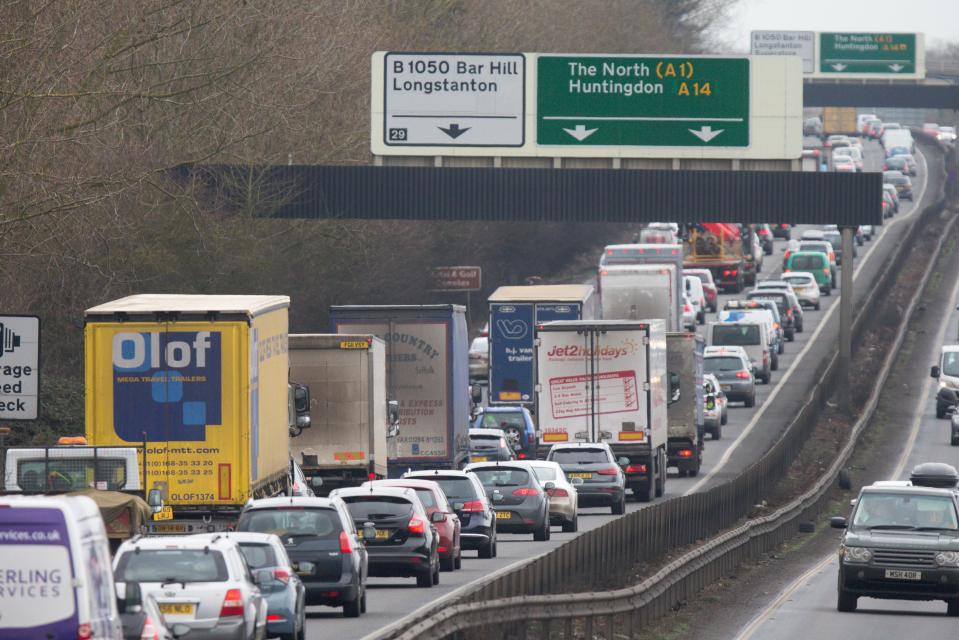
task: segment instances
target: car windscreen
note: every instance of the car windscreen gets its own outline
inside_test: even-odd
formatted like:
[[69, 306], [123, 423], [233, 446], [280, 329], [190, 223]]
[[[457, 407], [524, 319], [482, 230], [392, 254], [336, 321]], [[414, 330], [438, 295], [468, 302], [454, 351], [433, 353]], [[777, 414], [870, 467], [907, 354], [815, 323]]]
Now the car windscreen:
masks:
[[450, 501], [459, 500], [471, 501], [477, 498], [476, 489], [472, 482], [467, 478], [459, 476], [437, 476], [429, 475], [428, 479], [437, 483]]
[[354, 520], [374, 520], [378, 518], [391, 518], [412, 515], [414, 505], [409, 501], [400, 497], [377, 495], [347, 496], [343, 498]]
[[898, 185], [910, 185], [911, 183], [910, 179], [905, 176], [894, 176], [889, 179], [893, 184]]
[[542, 482], [551, 481], [555, 481], [557, 477], [555, 468], [546, 466], [533, 466], [533, 470], [538, 480]]
[[959, 377], [959, 352], [945, 352], [942, 359], [941, 373], [946, 376]]
[[515, 427], [525, 432], [525, 421], [522, 412], [484, 412], [477, 420], [475, 426], [482, 428], [492, 428], [505, 429], [509, 427]]
[[470, 435], [470, 447], [474, 449], [495, 449], [499, 448], [500, 442], [503, 438], [500, 436], [474, 435]]
[[824, 259], [820, 256], [798, 255], [793, 257], [789, 267], [794, 270], [816, 270], [824, 268]]
[[750, 292], [747, 296], [748, 299], [767, 300], [775, 302], [781, 314], [784, 313], [788, 306], [787, 296], [783, 293], [778, 293], [771, 291], [762, 291], [758, 292]]
[[526, 486], [530, 481], [529, 473], [525, 469], [521, 469], [512, 467], [486, 467], [475, 469], [473, 471], [485, 487]]
[[741, 359], [737, 357], [725, 356], [712, 356], [704, 359], [704, 373], [717, 373], [743, 370], [743, 364]]
[[805, 286], [814, 284], [814, 280], [812, 276], [807, 274], [800, 275], [788, 275], [784, 276], [784, 280], [793, 286]]
[[423, 505], [427, 510], [436, 509], [438, 506], [432, 490], [418, 487], [413, 489]]
[[555, 450], [550, 454], [549, 459], [560, 464], [568, 464], [605, 463], [610, 461], [606, 450], [597, 448], [569, 448]]
[[17, 461], [17, 483], [24, 492], [60, 492], [97, 487], [97, 483], [106, 483], [106, 490], [115, 491], [124, 489], [126, 484], [126, 460], [119, 458], [51, 458], [22, 459]]
[[260, 569], [279, 566], [275, 551], [271, 545], [264, 543], [241, 542], [239, 546], [249, 568], [253, 571]]
[[752, 345], [756, 345], [761, 343], [761, 334], [759, 324], [730, 324], [728, 325], [715, 325], [712, 330], [712, 344], [717, 345], [743, 346]]
[[326, 539], [336, 539], [342, 531], [342, 525], [338, 514], [334, 509], [312, 508], [282, 507], [281, 508], [257, 509], [247, 511], [241, 515], [237, 527], [239, 531], [266, 533], [273, 533], [280, 536], [311, 536]]
[[219, 551], [207, 549], [144, 549], [126, 551], [120, 558], [115, 569], [115, 580], [122, 582], [156, 582], [160, 583], [222, 582], [228, 580], [228, 573], [225, 561]]
[[899, 529], [919, 529], [923, 528], [953, 530], [959, 529], [954, 501], [950, 496], [940, 495], [928, 495], [909, 493], [870, 493], [862, 493], [857, 504], [852, 526], [857, 527]]

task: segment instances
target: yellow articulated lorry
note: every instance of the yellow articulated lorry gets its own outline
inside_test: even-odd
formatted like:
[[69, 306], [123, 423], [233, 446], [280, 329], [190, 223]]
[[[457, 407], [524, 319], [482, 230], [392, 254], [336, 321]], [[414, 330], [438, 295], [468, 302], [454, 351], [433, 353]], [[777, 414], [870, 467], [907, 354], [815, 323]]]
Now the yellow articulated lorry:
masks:
[[285, 494], [290, 487], [288, 353], [288, 296], [232, 296], [151, 294], [130, 296], [86, 310], [85, 319], [86, 436], [92, 445], [143, 445], [147, 448], [145, 478], [147, 500], [155, 511], [148, 527], [150, 533], [189, 533], [229, 529], [248, 499]]

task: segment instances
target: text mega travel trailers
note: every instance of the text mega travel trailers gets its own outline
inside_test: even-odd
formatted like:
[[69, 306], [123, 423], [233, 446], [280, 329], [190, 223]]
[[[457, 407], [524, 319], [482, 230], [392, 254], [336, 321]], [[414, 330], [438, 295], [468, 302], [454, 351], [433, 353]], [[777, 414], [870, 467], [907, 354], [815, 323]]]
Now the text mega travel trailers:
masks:
[[535, 366], [534, 361], [534, 328], [537, 324], [561, 320], [590, 320], [596, 317], [596, 299], [590, 285], [536, 285], [532, 286], [506, 286], [498, 288], [489, 298], [489, 404], [523, 405], [534, 409]]
[[537, 325], [536, 332], [538, 430], [540, 451], [544, 453], [556, 442], [605, 442], [609, 444], [626, 474], [627, 485], [640, 500], [648, 501], [664, 492], [667, 460], [667, 355], [665, 324], [662, 319], [635, 321], [562, 321]]
[[85, 316], [86, 435], [92, 445], [147, 444], [146, 490], [154, 507], [160, 497], [164, 508], [156, 513], [149, 529], [154, 533], [185, 533], [221, 530], [232, 524], [248, 499], [282, 494], [289, 489], [289, 434], [290, 426], [287, 341], [289, 297], [283, 296], [134, 295], [88, 309]]
[[387, 475], [388, 447], [393, 444], [397, 409], [387, 398], [386, 351], [384, 340], [370, 334], [347, 335], [341, 334], [291, 334], [290, 339], [290, 354], [291, 377], [311, 388], [311, 428], [291, 440], [291, 454], [318, 495], [327, 495], [331, 490], [346, 486], [357, 486], [368, 480], [370, 474], [381, 479]]
[[460, 468], [469, 461], [468, 431], [471, 401], [468, 374], [468, 345], [465, 306], [446, 305], [353, 306], [332, 306], [330, 312], [333, 332], [344, 334], [371, 334], [385, 340], [387, 355], [387, 396], [398, 401], [399, 431], [395, 438], [395, 456], [388, 459], [388, 476], [397, 477], [409, 469]]

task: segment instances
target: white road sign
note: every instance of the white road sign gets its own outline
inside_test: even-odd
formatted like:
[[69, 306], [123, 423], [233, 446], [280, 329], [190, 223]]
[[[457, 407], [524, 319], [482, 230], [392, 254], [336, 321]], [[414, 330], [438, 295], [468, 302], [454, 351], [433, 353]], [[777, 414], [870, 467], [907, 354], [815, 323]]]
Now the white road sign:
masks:
[[373, 129], [382, 127], [381, 136], [373, 135], [374, 154], [378, 148], [421, 146], [442, 147], [522, 147], [525, 141], [525, 58], [523, 54], [415, 53], [379, 52], [373, 56]]
[[815, 70], [815, 32], [809, 31], [751, 31], [751, 55], [799, 55], [802, 59], [803, 74], [812, 74]]
[[31, 420], [37, 418], [39, 387], [39, 355], [40, 345], [39, 318], [35, 316], [0, 316], [0, 420]]

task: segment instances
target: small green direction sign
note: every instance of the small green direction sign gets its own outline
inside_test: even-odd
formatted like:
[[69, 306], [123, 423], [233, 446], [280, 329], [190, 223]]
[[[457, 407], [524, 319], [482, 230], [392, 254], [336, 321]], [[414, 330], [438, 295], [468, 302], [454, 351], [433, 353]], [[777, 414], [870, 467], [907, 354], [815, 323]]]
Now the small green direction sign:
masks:
[[916, 35], [911, 33], [820, 33], [819, 71], [825, 74], [841, 73], [892, 74], [914, 74], [916, 70]]
[[542, 54], [537, 59], [537, 144], [542, 145], [695, 147], [749, 147], [750, 63], [749, 58], [549, 55]]

